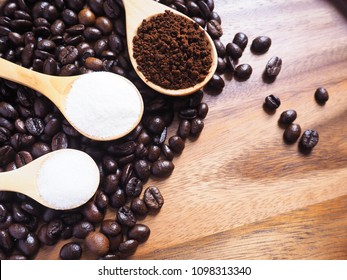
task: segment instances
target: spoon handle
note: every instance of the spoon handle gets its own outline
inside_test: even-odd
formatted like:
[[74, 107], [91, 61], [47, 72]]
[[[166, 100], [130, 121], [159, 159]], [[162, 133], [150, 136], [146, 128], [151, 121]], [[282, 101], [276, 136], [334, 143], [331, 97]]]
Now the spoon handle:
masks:
[[43, 81], [45, 80], [47, 75], [39, 73], [16, 64], [8, 61], [2, 58], [0, 58], [0, 69], [4, 69], [0, 72], [0, 77], [29, 87], [35, 89], [35, 90], [40, 91]]
[[35, 193], [36, 189], [36, 181], [32, 179], [36, 177], [30, 172], [32, 172], [31, 168], [26, 168], [25, 166], [18, 169], [10, 171], [0, 173], [0, 191], [6, 191], [19, 192], [23, 194], [27, 195], [31, 197], [36, 197], [38, 193]]

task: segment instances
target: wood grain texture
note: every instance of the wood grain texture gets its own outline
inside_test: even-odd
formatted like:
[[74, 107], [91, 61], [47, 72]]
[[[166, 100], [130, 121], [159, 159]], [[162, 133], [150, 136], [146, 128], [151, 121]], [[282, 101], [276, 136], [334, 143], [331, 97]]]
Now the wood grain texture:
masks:
[[[215, 8], [223, 20], [224, 35], [221, 40], [226, 44], [231, 41], [236, 32], [245, 32], [251, 40], [260, 35], [269, 35], [272, 39], [272, 46], [265, 55], [255, 55], [250, 52], [249, 44], [239, 62], [252, 64], [253, 73], [249, 80], [241, 83], [226, 76], [226, 87], [218, 96], [206, 95], [205, 99], [210, 108], [202, 135], [194, 142], [187, 142], [185, 152], [174, 161], [176, 168], [171, 177], [163, 181], [151, 181], [147, 185], [158, 184], [165, 198], [164, 208], [156, 215], [148, 217], [143, 221], [152, 229], [150, 239], [139, 247], [132, 259], [347, 259], [347, 128], [347, 9], [343, 1], [315, 0], [243, 0], [237, 1], [215, 0]], [[309, 128], [319, 130], [320, 142], [310, 155], [301, 155], [296, 145], [285, 145], [282, 139], [283, 130], [277, 124], [280, 113], [291, 108], [298, 112], [297, 122], [304, 130]], [[263, 81], [262, 74], [267, 61], [275, 55], [283, 59], [283, 68], [276, 81], [270, 84]], [[281, 98], [282, 104], [275, 114], [269, 115], [262, 108], [264, 98], [272, 93]], [[314, 99], [314, 90], [321, 86], [326, 87], [331, 95], [325, 106], [319, 106]], [[45, 248], [36, 258], [58, 258], [59, 245], [53, 248]]]

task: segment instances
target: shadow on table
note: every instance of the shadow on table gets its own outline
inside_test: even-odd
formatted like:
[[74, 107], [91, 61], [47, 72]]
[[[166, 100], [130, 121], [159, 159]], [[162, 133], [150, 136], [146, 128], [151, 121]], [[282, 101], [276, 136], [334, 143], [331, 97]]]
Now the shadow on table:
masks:
[[347, 19], [347, 0], [328, 0], [326, 1], [332, 3], [339, 12]]

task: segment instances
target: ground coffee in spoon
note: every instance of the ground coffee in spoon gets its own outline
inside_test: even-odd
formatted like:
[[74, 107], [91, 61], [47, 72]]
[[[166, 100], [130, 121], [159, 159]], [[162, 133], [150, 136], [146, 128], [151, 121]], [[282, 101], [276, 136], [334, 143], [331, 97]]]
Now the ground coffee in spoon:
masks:
[[164, 88], [171, 89], [182, 89], [191, 87], [204, 80], [207, 75], [212, 63], [211, 48], [203, 30], [200, 29], [198, 24], [189, 20], [184, 17], [177, 15], [167, 10], [165, 13], [157, 15], [143, 22], [138, 29], [137, 34], [133, 40], [133, 53], [138, 65], [138, 68], [148, 80]]

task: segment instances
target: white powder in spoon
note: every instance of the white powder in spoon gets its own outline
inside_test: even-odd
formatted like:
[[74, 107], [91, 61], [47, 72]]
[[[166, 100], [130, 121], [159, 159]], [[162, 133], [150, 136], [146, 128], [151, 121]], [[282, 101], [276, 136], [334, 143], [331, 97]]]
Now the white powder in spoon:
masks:
[[38, 191], [43, 200], [52, 208], [57, 209], [70, 209], [81, 205], [88, 201], [94, 194], [99, 184], [100, 176], [97, 166], [91, 157], [85, 153], [77, 150], [69, 149], [63, 149], [52, 153], [43, 163], [38, 173], [37, 182]]
[[101, 140], [108, 140], [115, 136], [123, 136], [130, 132], [138, 123], [140, 120], [143, 109], [143, 102], [141, 97], [138, 92], [137, 88], [128, 80], [118, 75], [107, 72], [95, 72], [83, 75], [73, 83], [68, 95], [66, 102], [66, 115], [71, 124], [81, 132], [83, 132], [89, 136], [97, 138]]

